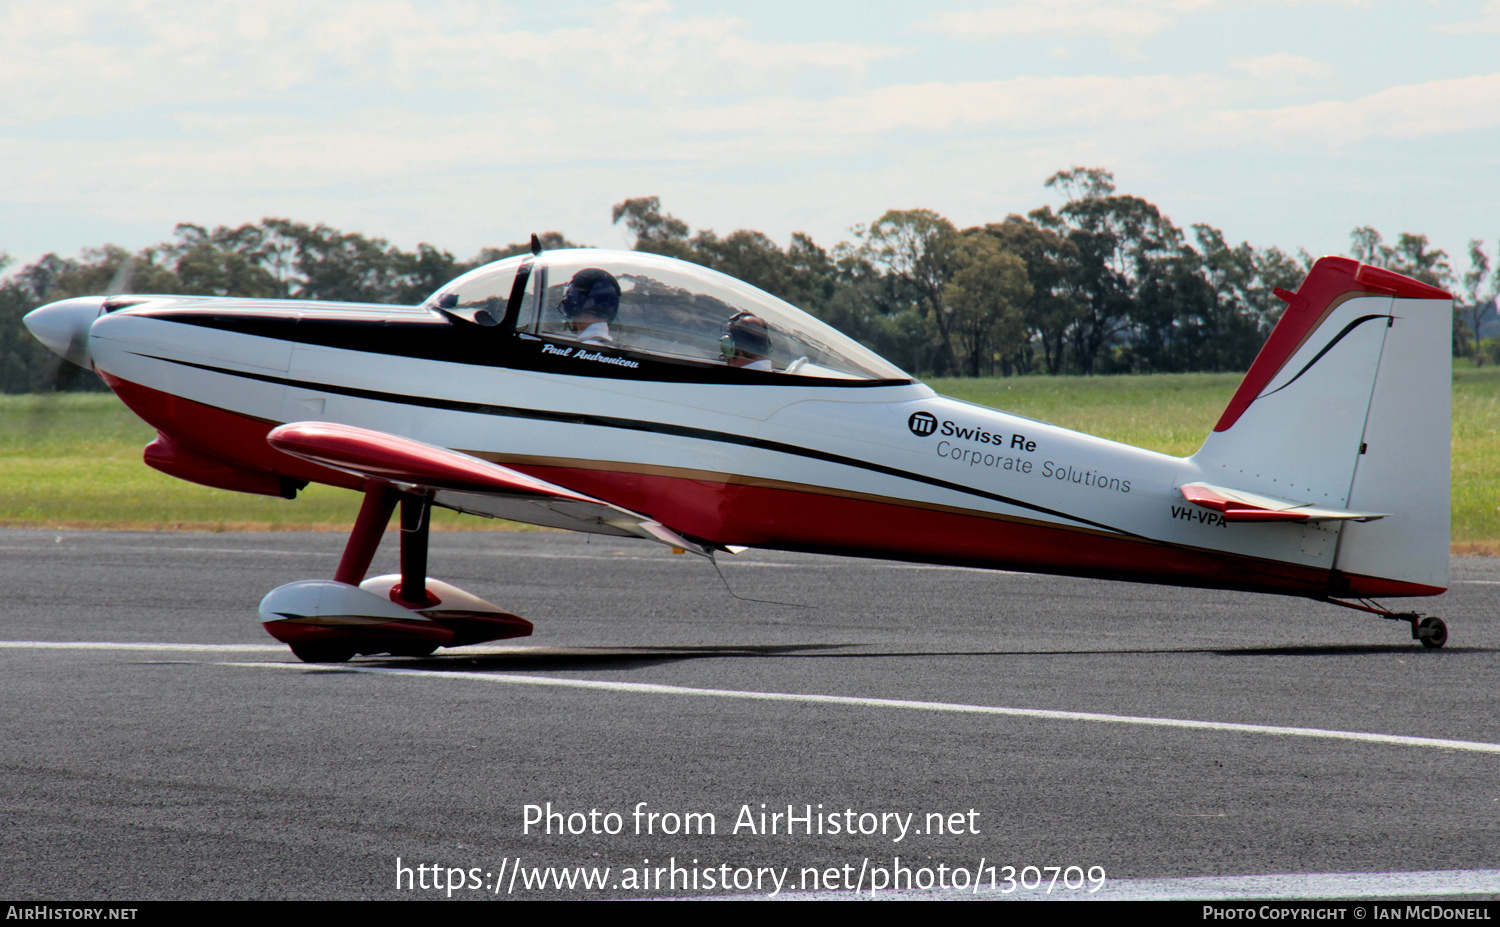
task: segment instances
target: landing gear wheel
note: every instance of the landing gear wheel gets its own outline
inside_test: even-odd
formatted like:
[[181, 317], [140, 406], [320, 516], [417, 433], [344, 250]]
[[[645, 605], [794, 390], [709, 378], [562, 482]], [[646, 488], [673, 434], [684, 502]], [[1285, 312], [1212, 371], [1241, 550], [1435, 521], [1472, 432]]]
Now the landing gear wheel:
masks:
[[311, 663], [342, 663], [347, 662], [355, 655], [353, 650], [335, 647], [308, 645], [291, 645], [291, 649], [294, 655], [304, 662]]
[[1445, 622], [1441, 619], [1436, 617], [1425, 617], [1419, 624], [1416, 630], [1416, 636], [1427, 649], [1440, 649], [1447, 643], [1448, 633]]

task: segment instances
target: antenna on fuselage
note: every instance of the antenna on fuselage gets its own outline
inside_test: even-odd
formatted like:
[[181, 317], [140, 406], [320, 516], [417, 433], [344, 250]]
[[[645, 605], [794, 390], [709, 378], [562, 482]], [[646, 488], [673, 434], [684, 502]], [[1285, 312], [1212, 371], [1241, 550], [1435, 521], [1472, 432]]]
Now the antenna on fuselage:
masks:
[[533, 255], [537, 255], [541, 253], [542, 249], [542, 244], [537, 234], [533, 232], [530, 237], [530, 250]]
[[742, 601], [785, 606], [807, 609], [817, 609], [817, 606], [795, 603], [753, 598], [740, 595], [733, 590], [718, 563], [711, 548], [708, 552], [708, 557], [726, 590], [731, 596]]

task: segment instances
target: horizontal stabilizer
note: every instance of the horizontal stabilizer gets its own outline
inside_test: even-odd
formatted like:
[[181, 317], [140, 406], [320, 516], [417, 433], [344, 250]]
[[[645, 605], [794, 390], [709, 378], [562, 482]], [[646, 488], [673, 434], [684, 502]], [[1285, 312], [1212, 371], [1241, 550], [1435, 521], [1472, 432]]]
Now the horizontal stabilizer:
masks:
[[299, 458], [364, 477], [411, 488], [437, 491], [435, 502], [465, 511], [472, 510], [463, 504], [464, 497], [480, 497], [512, 503], [504, 514], [517, 520], [575, 530], [637, 536], [710, 557], [713, 552], [708, 546], [689, 540], [649, 517], [467, 454], [388, 433], [328, 422], [301, 422], [282, 425], [270, 431], [266, 440], [277, 450]]
[[1196, 505], [1223, 513], [1225, 522], [1268, 522], [1272, 521], [1311, 522], [1329, 520], [1349, 520], [1365, 522], [1385, 517], [1386, 513], [1362, 512], [1321, 508], [1310, 504], [1215, 486], [1200, 482], [1186, 484], [1180, 487], [1180, 492], [1186, 500]]

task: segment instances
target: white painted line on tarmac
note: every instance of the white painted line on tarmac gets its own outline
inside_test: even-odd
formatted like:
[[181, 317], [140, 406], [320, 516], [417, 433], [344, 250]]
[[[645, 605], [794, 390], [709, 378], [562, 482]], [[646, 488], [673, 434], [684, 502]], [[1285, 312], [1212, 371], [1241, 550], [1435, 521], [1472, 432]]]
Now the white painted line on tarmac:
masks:
[[[714, 689], [655, 684], [494, 673], [404, 669], [338, 664], [337, 671], [516, 685], [582, 689], [643, 694], [687, 696], [899, 709], [949, 713], [1007, 716], [1062, 721], [1074, 721], [1326, 739], [1500, 754], [1500, 744], [1363, 732], [1064, 711], [877, 698]], [[316, 667], [298, 663], [222, 663], [226, 666], [317, 671]]]
[[[774, 897], [746, 894], [706, 896], [692, 900], [856, 900], [1125, 901], [1214, 901], [1247, 904], [1266, 901], [1350, 900], [1361, 899], [1406, 899], [1500, 894], [1500, 870], [1487, 870], [1363, 873], [1318, 873], [1111, 880], [1091, 894], [1087, 883], [1079, 890], [1067, 890], [1060, 879], [1049, 893], [1046, 889], [1051, 873], [1042, 879], [1042, 889], [1007, 886], [1002, 876], [997, 884], [990, 881], [988, 868], [978, 881], [970, 871], [964, 871], [965, 888], [907, 889], [856, 893], [848, 891], [783, 892]], [[914, 877], [923, 864], [914, 860], [909, 865]], [[947, 875], [951, 880], [954, 869], [950, 866]], [[1035, 875], [1028, 873], [1028, 885]]]
[[1094, 897], [1106, 900], [1286, 900], [1309, 899], [1400, 898], [1486, 894], [1500, 894], [1500, 870], [1444, 871], [1367, 873], [1326, 873], [1126, 880], [1108, 884]]

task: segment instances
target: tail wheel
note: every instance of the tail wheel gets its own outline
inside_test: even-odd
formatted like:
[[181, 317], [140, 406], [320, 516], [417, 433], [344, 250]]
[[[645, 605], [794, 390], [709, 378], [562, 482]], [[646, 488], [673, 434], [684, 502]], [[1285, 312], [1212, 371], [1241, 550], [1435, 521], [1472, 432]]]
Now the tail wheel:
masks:
[[1447, 643], [1448, 633], [1445, 622], [1441, 619], [1436, 617], [1427, 617], [1422, 619], [1417, 628], [1416, 636], [1427, 649], [1440, 649]]

